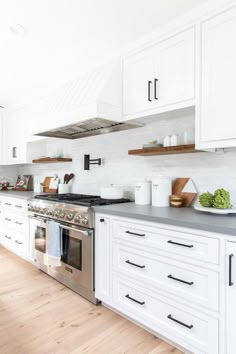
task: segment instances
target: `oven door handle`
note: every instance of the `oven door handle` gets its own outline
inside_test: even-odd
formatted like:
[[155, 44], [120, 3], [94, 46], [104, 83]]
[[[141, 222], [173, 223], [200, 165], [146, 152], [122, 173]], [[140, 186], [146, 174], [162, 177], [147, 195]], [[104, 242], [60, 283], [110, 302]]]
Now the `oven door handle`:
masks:
[[76, 231], [81, 233], [85, 236], [91, 236], [92, 234], [93, 233], [89, 230], [82, 230], [78, 228], [69, 227], [67, 226], [61, 225], [59, 226], [61, 230], [62, 229], [63, 229], [71, 231]]

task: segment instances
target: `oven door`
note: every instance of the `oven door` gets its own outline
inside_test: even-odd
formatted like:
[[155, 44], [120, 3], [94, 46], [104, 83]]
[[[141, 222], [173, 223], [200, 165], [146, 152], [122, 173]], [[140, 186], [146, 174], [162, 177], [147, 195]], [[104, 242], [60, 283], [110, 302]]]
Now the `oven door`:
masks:
[[36, 264], [37, 262], [38, 267], [45, 271], [47, 271], [47, 267], [45, 266], [46, 262], [47, 244], [47, 236], [48, 228], [47, 219], [44, 219], [40, 217], [34, 216], [30, 216], [30, 238], [32, 243], [31, 246], [32, 253], [32, 257], [34, 260]]
[[68, 286], [73, 285], [72, 288], [75, 286], [81, 287], [81, 286], [87, 289], [92, 290], [94, 289], [93, 268], [94, 258], [94, 231], [91, 229], [83, 229], [76, 227], [60, 224], [62, 240], [62, 257], [61, 255], [62, 266], [57, 268], [60, 273], [67, 278]]

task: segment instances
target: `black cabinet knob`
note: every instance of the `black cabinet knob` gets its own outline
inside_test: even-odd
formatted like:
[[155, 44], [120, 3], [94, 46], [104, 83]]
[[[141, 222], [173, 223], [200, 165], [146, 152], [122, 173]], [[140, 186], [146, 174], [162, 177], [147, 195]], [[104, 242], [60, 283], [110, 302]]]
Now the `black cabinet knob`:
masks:
[[101, 218], [100, 221], [101, 222], [105, 222], [105, 219]]

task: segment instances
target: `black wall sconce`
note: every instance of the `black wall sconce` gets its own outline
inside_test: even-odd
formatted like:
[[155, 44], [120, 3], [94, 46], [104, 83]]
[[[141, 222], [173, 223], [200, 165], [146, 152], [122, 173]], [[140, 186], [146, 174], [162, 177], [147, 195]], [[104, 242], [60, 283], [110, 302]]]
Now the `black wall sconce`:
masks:
[[87, 155], [84, 155], [84, 170], [90, 170], [90, 165], [97, 165], [101, 166], [102, 162], [102, 159], [101, 158], [95, 159], [90, 159], [90, 155], [89, 154], [85, 154]]

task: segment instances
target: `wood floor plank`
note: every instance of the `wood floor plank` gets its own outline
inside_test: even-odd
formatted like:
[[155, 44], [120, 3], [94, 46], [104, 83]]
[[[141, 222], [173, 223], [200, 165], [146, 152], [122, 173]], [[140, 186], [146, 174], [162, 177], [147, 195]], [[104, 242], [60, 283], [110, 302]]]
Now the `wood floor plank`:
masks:
[[1, 264], [0, 273], [0, 354], [7, 354], [136, 354], [181, 354], [181, 352], [168, 344], [103, 306], [95, 306], [58, 282], [48, 276], [29, 263], [23, 260], [0, 246], [0, 260]]

